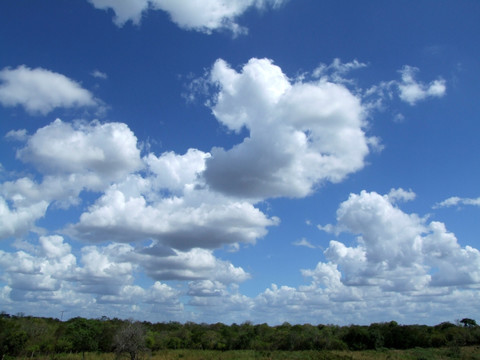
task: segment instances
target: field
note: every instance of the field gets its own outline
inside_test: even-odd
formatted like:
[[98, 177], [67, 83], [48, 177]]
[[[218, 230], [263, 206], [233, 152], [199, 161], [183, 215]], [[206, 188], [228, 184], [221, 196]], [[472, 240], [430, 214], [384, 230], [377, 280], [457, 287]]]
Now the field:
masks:
[[[353, 351], [280, 351], [262, 352], [249, 350], [227, 351], [223, 352], [219, 351], [197, 350], [166, 350], [143, 356], [138, 360], [248, 360], [252, 359], [265, 360], [285, 360], [289, 359], [298, 360], [311, 360], [315, 359], [324, 360], [405, 360], [465, 359], [480, 360], [480, 347], [476, 346], [471, 347], [426, 349], [419, 348], [404, 350], [393, 350], [385, 349], [383, 350]], [[82, 360], [82, 354], [57, 354], [57, 355], [46, 357], [36, 357], [35, 360]], [[115, 356], [110, 354], [85, 353], [85, 360], [115, 360]], [[127, 357], [121, 360], [129, 360]]]

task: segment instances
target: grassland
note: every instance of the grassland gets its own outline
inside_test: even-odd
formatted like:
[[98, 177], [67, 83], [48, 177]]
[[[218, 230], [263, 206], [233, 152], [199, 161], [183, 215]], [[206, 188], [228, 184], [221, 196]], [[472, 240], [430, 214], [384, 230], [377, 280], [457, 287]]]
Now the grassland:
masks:
[[[457, 359], [480, 360], [480, 347], [476, 346], [469, 347], [425, 348], [417, 348], [405, 350], [391, 350], [387, 349], [379, 350], [355, 351], [268, 351], [264, 352], [249, 350], [225, 351], [191, 350], [165, 350], [142, 356], [139, 360], [248, 360], [252, 359], [259, 360], [285, 360], [289, 359], [296, 360], [394, 360], [426, 360], [449, 359]], [[36, 360], [82, 360], [82, 354], [57, 354], [52, 356], [35, 357]], [[85, 360], [116, 360], [114, 354], [85, 353]], [[24, 358], [17, 358], [17, 360], [27, 360]], [[121, 360], [129, 360], [125, 358]]]

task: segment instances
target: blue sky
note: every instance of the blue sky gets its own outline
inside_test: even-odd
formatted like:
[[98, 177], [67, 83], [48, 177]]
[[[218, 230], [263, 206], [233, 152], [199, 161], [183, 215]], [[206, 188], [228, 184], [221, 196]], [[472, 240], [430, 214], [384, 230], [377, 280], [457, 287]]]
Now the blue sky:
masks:
[[366, 324], [382, 321], [434, 324], [466, 317], [479, 318], [480, 277], [478, 132], [480, 51], [478, 42], [480, 5], [477, 1], [404, 1], [222, 0], [39, 1], [14, 0], [0, 2], [0, 310], [43, 316], [119, 317], [155, 321], [237, 322]]

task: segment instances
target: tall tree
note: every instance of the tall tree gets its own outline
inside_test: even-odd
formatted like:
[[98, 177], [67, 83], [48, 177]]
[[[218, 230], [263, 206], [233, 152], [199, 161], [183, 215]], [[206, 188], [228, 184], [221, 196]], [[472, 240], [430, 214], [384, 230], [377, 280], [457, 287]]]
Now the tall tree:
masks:
[[120, 328], [114, 338], [114, 348], [118, 357], [124, 354], [128, 354], [131, 360], [137, 360], [139, 357], [139, 355], [147, 350], [146, 343], [146, 331], [142, 323], [138, 322], [128, 321], [125, 325]]

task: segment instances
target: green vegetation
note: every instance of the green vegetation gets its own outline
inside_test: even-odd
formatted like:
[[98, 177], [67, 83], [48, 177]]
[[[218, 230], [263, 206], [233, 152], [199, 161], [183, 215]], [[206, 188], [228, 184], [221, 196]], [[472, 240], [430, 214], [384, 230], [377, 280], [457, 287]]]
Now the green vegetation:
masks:
[[129, 360], [156, 359], [372, 359], [445, 359], [449, 358], [480, 359], [480, 328], [473, 319], [463, 319], [456, 324], [445, 322], [435, 326], [417, 325], [400, 325], [394, 322], [372, 324], [368, 326], [302, 325], [292, 325], [288, 323], [276, 326], [246, 322], [240, 325], [181, 323], [175, 322], [161, 323], [139, 322], [108, 318], [94, 319], [74, 318], [63, 322], [57, 319], [32, 317], [20, 315], [14, 316], [3, 313], [0, 317], [0, 359], [17, 358], [68, 360], [109, 360], [124, 358]]

